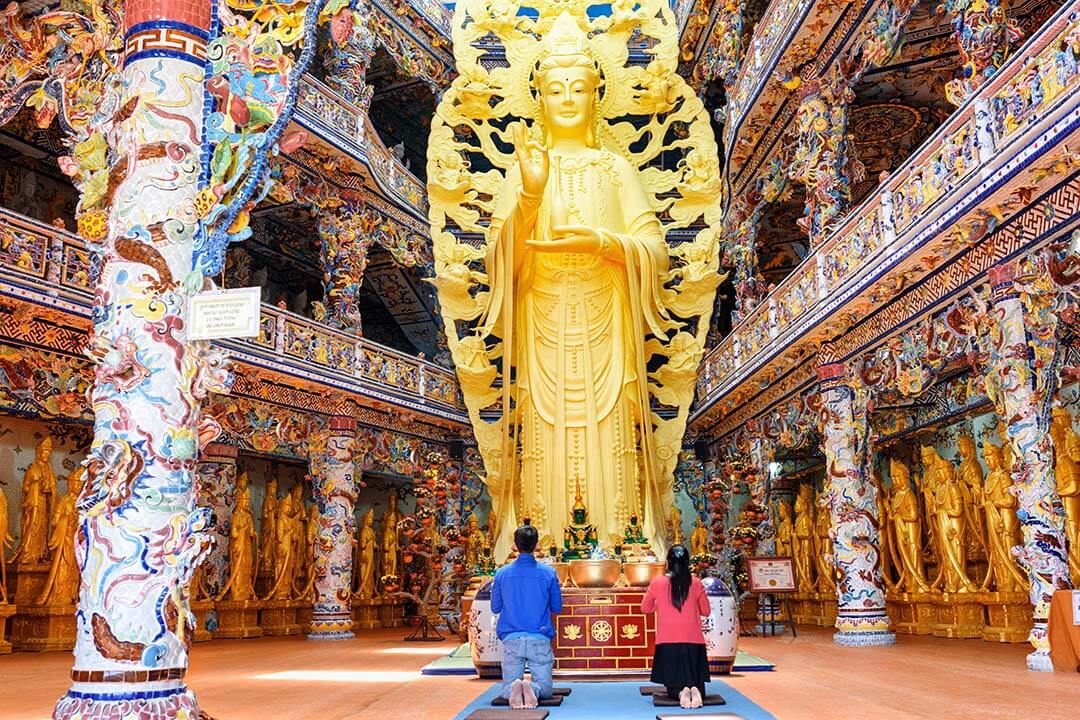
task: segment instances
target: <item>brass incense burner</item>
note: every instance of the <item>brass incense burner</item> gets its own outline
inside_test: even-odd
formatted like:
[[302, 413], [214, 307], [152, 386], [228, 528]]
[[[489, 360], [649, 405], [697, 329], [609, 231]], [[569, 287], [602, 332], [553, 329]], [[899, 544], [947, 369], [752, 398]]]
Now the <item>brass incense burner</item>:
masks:
[[619, 581], [621, 570], [621, 564], [618, 560], [608, 559], [579, 559], [569, 562], [569, 574], [575, 585], [581, 588], [603, 588], [612, 587]]
[[563, 586], [566, 582], [569, 575], [569, 563], [565, 562], [552, 562], [550, 564], [557, 574], [559, 584]]
[[628, 584], [633, 587], [647, 587], [653, 579], [664, 573], [665, 569], [665, 563], [661, 562], [628, 562], [623, 565], [623, 573]]

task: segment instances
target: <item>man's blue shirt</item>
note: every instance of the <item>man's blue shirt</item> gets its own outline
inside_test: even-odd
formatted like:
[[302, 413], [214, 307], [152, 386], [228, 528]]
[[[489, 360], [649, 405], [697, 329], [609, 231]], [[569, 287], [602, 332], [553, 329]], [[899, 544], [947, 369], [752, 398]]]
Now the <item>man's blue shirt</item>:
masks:
[[496, 630], [499, 640], [505, 640], [512, 635], [520, 636], [524, 634], [542, 636], [550, 639], [555, 636], [550, 614], [560, 612], [562, 608], [562, 597], [555, 569], [537, 562], [532, 554], [522, 553], [513, 563], [498, 570], [493, 583], [491, 605], [492, 611], [499, 614]]

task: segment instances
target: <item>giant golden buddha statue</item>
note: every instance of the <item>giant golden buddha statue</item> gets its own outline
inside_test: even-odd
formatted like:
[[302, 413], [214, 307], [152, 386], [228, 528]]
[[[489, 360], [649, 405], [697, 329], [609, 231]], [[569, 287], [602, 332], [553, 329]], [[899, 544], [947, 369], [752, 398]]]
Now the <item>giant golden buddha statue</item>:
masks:
[[[448, 339], [484, 463], [496, 521], [495, 558], [508, 556], [514, 527], [527, 516], [542, 536], [557, 537], [569, 526], [577, 483], [600, 538], [618, 536], [634, 514], [641, 518], [644, 535], [657, 552], [666, 546], [665, 510], [672, 505], [672, 480], [717, 286], [721, 197], [716, 147], [702, 103], [676, 73], [678, 26], [666, 1], [652, 0], [613, 8], [609, 16], [589, 18], [586, 0], [535, 0], [522, 3], [536, 13], [509, 12], [493, 0], [467, 0], [456, 5], [452, 39], [459, 75], [444, 95], [432, 123], [428, 171], [437, 286]], [[505, 48], [506, 67], [485, 68], [477, 41], [494, 35]], [[669, 248], [669, 231], [701, 225], [692, 242]], [[650, 44], [648, 64], [630, 62], [630, 44]], [[659, 167], [661, 152], [681, 155], [681, 162]], [[485, 247], [470, 246], [464, 235], [485, 236]], [[463, 158], [485, 156], [475, 172]], [[677, 122], [681, 139], [671, 142]]]

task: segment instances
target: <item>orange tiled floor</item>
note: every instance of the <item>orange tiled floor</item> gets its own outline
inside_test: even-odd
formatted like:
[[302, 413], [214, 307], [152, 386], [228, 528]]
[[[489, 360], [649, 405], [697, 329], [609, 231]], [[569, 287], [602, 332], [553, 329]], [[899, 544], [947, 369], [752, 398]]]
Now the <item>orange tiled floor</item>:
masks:
[[[742, 638], [742, 649], [777, 662], [777, 672], [740, 674], [727, 681], [783, 720], [827, 718], [831, 720], [940, 718], [945, 719], [1053, 720], [1080, 717], [1080, 675], [1027, 673], [1023, 663], [1026, 646], [902, 636], [894, 648], [842, 649], [832, 646], [830, 632], [807, 628], [797, 638]], [[299, 638], [212, 642], [195, 646], [189, 679], [204, 709], [218, 720], [363, 718], [374, 720], [449, 719], [487, 687], [487, 683], [463, 677], [422, 677], [418, 670], [432, 658], [450, 651], [452, 644], [404, 644], [402, 630], [369, 633], [352, 642], [318, 643]], [[71, 655], [65, 653], [0, 655], [0, 719], [23, 720], [48, 718], [54, 700], [65, 690]]]

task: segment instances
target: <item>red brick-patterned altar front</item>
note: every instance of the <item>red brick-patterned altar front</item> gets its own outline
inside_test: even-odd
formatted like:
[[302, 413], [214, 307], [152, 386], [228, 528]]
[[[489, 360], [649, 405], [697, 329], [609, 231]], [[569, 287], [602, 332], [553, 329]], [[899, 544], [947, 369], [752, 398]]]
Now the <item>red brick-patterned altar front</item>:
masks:
[[556, 660], [555, 675], [602, 674], [649, 674], [655, 643], [655, 616], [641, 614], [640, 607], [645, 592], [644, 588], [563, 588], [564, 610], [556, 617], [556, 636], [553, 643]]

